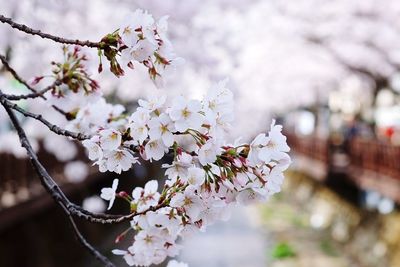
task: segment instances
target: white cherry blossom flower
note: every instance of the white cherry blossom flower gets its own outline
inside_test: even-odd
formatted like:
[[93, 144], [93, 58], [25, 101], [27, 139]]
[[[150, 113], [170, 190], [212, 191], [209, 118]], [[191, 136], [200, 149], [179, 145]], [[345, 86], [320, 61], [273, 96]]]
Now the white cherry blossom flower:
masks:
[[154, 111], [162, 108], [166, 101], [166, 96], [164, 93], [158, 92], [157, 93], [153, 95], [147, 100], [139, 99], [138, 102], [141, 107], [149, 111]]
[[193, 162], [193, 158], [189, 153], [183, 152], [177, 156], [177, 161], [181, 164], [185, 166], [190, 166]]
[[152, 27], [154, 23], [154, 21], [153, 16], [146, 11], [140, 10], [142, 9], [138, 9], [133, 13], [126, 17], [123, 24], [120, 28], [119, 32], [121, 37], [123, 41], [128, 47], [132, 46], [136, 43], [138, 39], [136, 30], [139, 29], [147, 29]]
[[131, 266], [135, 265], [135, 261], [134, 256], [133, 246], [129, 246], [127, 251], [123, 250], [117, 249], [112, 250], [112, 253], [115, 255], [123, 256], [123, 258], [128, 265]]
[[203, 145], [201, 147], [198, 153], [198, 158], [200, 162], [203, 166], [215, 162], [217, 158], [217, 155], [220, 155], [221, 151], [220, 147], [216, 141], [212, 139], [210, 139]]
[[164, 244], [163, 245], [163, 240], [160, 236], [160, 232], [157, 228], [153, 227], [148, 229], [140, 231], [139, 232], [135, 237], [134, 250], [136, 253], [146, 251], [153, 251], [155, 247], [156, 248], [162, 248]]
[[205, 110], [211, 111], [215, 114], [224, 114], [233, 113], [233, 107], [234, 105], [232, 92], [226, 88], [227, 79], [219, 82], [212, 87], [204, 98], [203, 101], [203, 105]]
[[201, 104], [198, 100], [194, 100], [186, 101], [182, 96], [178, 96], [174, 101], [169, 111], [170, 118], [175, 122], [175, 127], [177, 131], [183, 132], [190, 128], [193, 129], [199, 129], [203, 122], [204, 118], [199, 112], [201, 111]]
[[157, 191], [158, 187], [158, 183], [156, 180], [152, 180], [147, 182], [144, 188], [138, 187], [135, 188], [132, 193], [133, 201], [133, 202], [137, 204], [137, 211], [140, 212], [145, 210], [152, 206], [156, 206], [158, 203], [160, 196], [160, 195]]
[[108, 152], [105, 156], [107, 159], [106, 166], [109, 171], [112, 171], [117, 173], [121, 173], [121, 171], [126, 171], [130, 169], [132, 165], [132, 164], [136, 163], [138, 158], [134, 157], [131, 153], [124, 149], [119, 149], [112, 151]]
[[142, 107], [140, 107], [130, 116], [129, 121], [129, 123], [147, 124], [150, 119], [150, 110], [147, 109]]
[[[262, 134], [257, 135], [255, 139], [251, 142], [250, 146], [250, 150], [248, 156], [248, 160], [251, 164], [256, 165], [260, 164], [264, 161], [260, 158], [265, 158], [268, 154], [267, 153], [263, 154], [264, 151], [265, 153], [265, 147], [269, 141], [269, 139], [264, 133], [260, 133]], [[261, 153], [261, 157], [260, 156]]]
[[172, 146], [174, 142], [174, 138], [173, 133], [175, 128], [173, 123], [169, 116], [164, 113], [157, 117], [153, 118], [149, 121], [148, 125], [150, 129], [149, 132], [150, 139], [160, 139], [163, 141], [164, 145], [168, 147]]
[[142, 122], [135, 122], [130, 125], [130, 134], [133, 139], [137, 144], [141, 145], [147, 139], [148, 135], [148, 128], [146, 124]]
[[205, 174], [206, 176], [204, 169], [196, 167], [191, 167], [189, 168], [188, 169], [187, 175], [186, 177], [182, 177], [182, 180], [186, 182], [190, 185], [197, 187], [201, 186], [205, 181]]
[[169, 179], [169, 180], [171, 183], [175, 183], [176, 179], [179, 177], [186, 177], [188, 172], [188, 166], [185, 164], [181, 163], [178, 161], [174, 161], [171, 165], [165, 164], [163, 164], [162, 168], [167, 168], [166, 172], [165, 170], [165, 176], [166, 174]]
[[148, 60], [154, 53], [157, 49], [157, 45], [152, 42], [148, 39], [143, 39], [145, 40], [140, 40], [132, 47], [131, 47], [129, 51], [132, 58], [139, 62], [143, 62], [144, 60]]
[[97, 160], [102, 158], [103, 156], [103, 152], [100, 146], [99, 145], [99, 137], [97, 136], [95, 136], [90, 139], [85, 139], [87, 140], [82, 141], [83, 146], [88, 150], [88, 156], [90, 160]]
[[246, 205], [257, 203], [261, 202], [266, 200], [268, 196], [266, 190], [261, 188], [249, 188], [243, 190], [239, 192], [236, 198], [239, 204]]
[[271, 154], [271, 158], [275, 159], [280, 152], [289, 152], [290, 150], [289, 146], [287, 144], [286, 139], [287, 139], [282, 133], [282, 126], [280, 125], [275, 125], [275, 119], [271, 124], [271, 129], [268, 135], [269, 139], [269, 141], [266, 147]]
[[107, 129], [100, 131], [100, 144], [102, 149], [107, 150], [113, 150], [117, 149], [121, 145], [122, 137], [120, 132], [116, 130], [112, 129]]
[[101, 189], [101, 193], [100, 197], [105, 200], [110, 202], [107, 209], [110, 210], [114, 202], [116, 196], [116, 192], [118, 185], [119, 181], [118, 179], [114, 179], [112, 185], [112, 187], [109, 187]]
[[147, 159], [151, 160], [152, 159], [157, 161], [161, 159], [168, 150], [168, 147], [163, 143], [161, 139], [157, 139], [155, 140], [150, 140], [145, 146], [145, 151]]
[[190, 217], [192, 221], [196, 221], [197, 220], [200, 213], [203, 209], [202, 202], [199, 196], [197, 196], [194, 192], [194, 188], [189, 187], [183, 192], [185, 193], [178, 193], [171, 199], [170, 206], [173, 207], [181, 207], [185, 209], [186, 214]]

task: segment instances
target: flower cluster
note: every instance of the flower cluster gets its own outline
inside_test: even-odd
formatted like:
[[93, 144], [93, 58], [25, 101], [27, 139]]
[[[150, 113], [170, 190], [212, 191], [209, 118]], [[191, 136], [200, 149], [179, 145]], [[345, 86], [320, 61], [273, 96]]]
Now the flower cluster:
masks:
[[176, 57], [171, 44], [167, 37], [168, 23], [168, 15], [161, 18], [156, 22], [152, 16], [146, 11], [139, 9], [129, 16], [119, 30], [119, 35], [121, 39], [122, 49], [121, 56], [124, 63], [133, 68], [132, 62], [136, 61], [143, 64], [147, 68], [151, 78], [157, 85], [161, 82], [160, 77], [166, 66], [181, 60]]
[[[222, 151], [220, 146], [224, 143], [223, 139], [224, 134], [233, 118], [233, 95], [225, 86], [226, 80], [214, 86], [202, 101], [196, 100], [187, 100], [181, 96], [174, 99], [171, 106], [167, 108], [165, 95], [157, 95], [148, 100], [139, 100], [140, 107], [127, 119], [124, 117], [97, 128], [97, 132], [90, 140], [86, 140], [82, 143], [89, 151], [89, 158], [99, 165], [101, 171], [111, 171], [119, 173], [128, 169], [138, 160], [134, 155], [138, 154], [145, 160], [160, 160], [168, 151], [173, 150], [181, 161], [171, 164], [172, 169], [179, 169], [182, 160], [190, 161], [193, 153], [197, 155], [198, 161], [203, 165], [214, 162]], [[88, 121], [89, 113], [96, 117], [103, 112], [86, 112], [82, 110], [82, 119]], [[88, 123], [80, 122], [80, 128]], [[171, 169], [166, 171], [172, 173]]]
[[[260, 134], [249, 144], [242, 144], [237, 141], [233, 144], [228, 144], [224, 138], [224, 133], [232, 120], [233, 106], [233, 93], [225, 87], [225, 81], [219, 83], [212, 88], [202, 101], [196, 100], [187, 100], [182, 97], [175, 98], [169, 106], [164, 96], [155, 97], [147, 101], [143, 100], [138, 101], [140, 106], [130, 117], [126, 126], [113, 129], [102, 129], [89, 140], [83, 142], [89, 153], [89, 158], [96, 161], [102, 171], [107, 170], [117, 172], [128, 169], [137, 161], [139, 156], [144, 160], [160, 160], [169, 152], [174, 155], [172, 163], [163, 165], [167, 181], [159, 193], [158, 182], [154, 180], [147, 182], [144, 188], [135, 188], [132, 193], [118, 192], [114, 181], [113, 188], [102, 189], [102, 197], [110, 202], [110, 208], [116, 196], [129, 202], [130, 211], [141, 214], [133, 218], [130, 229], [135, 231], [133, 244], [125, 250], [114, 250], [114, 253], [122, 256], [130, 266], [147, 266], [160, 263], [168, 257], [176, 256], [181, 246], [176, 241], [198, 231], [203, 231], [217, 220], [226, 220], [229, 215], [229, 207], [238, 203], [245, 205], [266, 200], [273, 194], [279, 192], [284, 177], [283, 173], [290, 165], [289, 148], [286, 143], [286, 138], [282, 133], [282, 127], [273, 122], [268, 134]], [[126, 235], [125, 231], [117, 240]]]
[[[163, 85], [161, 77], [167, 66], [175, 65], [181, 63], [183, 59], [176, 57], [172, 45], [167, 37], [168, 25], [168, 16], [164, 16], [156, 22], [151, 14], [138, 8], [133, 14], [129, 15], [119, 29], [112, 33], [106, 35], [102, 40], [104, 47], [99, 50], [100, 60], [103, 53], [110, 62], [110, 70], [117, 76], [124, 75], [124, 71], [119, 64], [119, 60], [130, 68], [134, 68], [134, 62], [138, 62], [147, 68], [149, 74], [155, 85], [159, 87]], [[99, 72], [103, 71], [101, 61], [99, 67]]]
[[62, 87], [57, 86], [52, 90], [52, 94], [59, 97], [63, 96], [64, 93], [62, 89], [66, 89], [67, 88], [75, 93], [76, 93], [80, 90], [84, 90], [87, 94], [88, 93], [95, 91], [99, 88], [98, 82], [91, 78], [84, 64], [87, 59], [85, 54], [80, 53], [81, 47], [75, 46], [72, 51], [65, 46], [63, 48], [64, 58], [64, 62], [60, 63], [56, 62], [52, 62], [53, 68], [52, 72], [56, 80], [61, 81], [64, 86]]

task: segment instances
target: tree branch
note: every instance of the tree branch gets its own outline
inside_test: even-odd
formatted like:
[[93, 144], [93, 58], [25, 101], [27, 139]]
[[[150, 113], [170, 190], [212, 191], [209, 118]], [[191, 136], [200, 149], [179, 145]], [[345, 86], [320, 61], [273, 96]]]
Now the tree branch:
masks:
[[37, 35], [45, 39], [49, 39], [55, 42], [64, 44], [75, 45], [84, 46], [94, 48], [102, 48], [104, 47], [104, 43], [100, 42], [93, 42], [88, 40], [84, 41], [78, 40], [79, 39], [72, 40], [74, 39], [68, 39], [56, 36], [46, 33], [41, 32], [40, 30], [36, 30], [29, 27], [23, 24], [20, 24], [15, 22], [10, 18], [0, 15], [0, 22], [10, 25], [11, 27], [23, 32], [33, 35]]
[[87, 249], [94, 257], [104, 264], [104, 266], [109, 267], [115, 267], [115, 266], [108, 258], [103, 255], [97, 250], [85, 239], [80, 231], [77, 226], [73, 218], [68, 210], [63, 206], [61, 206], [69, 220], [71, 227], [75, 234], [76, 239], [81, 243], [83, 247]]
[[112, 263], [92, 246], [89, 244], [79, 231], [71, 215], [70, 211], [68, 207], [70, 203], [69, 201], [55, 182], [50, 176], [45, 169], [38, 160], [36, 155], [33, 150], [29, 142], [25, 133], [11, 108], [6, 105], [2, 102], [3, 106], [8, 114], [13, 124], [16, 129], [20, 139], [21, 144], [26, 150], [35, 169], [39, 175], [41, 179], [42, 184], [45, 188], [48, 191], [59, 206], [62, 207], [69, 219], [76, 236], [80, 242], [84, 245], [95, 258], [101, 262], [107, 267], [114, 267], [116, 266]]
[[[45, 100], [47, 99], [42, 95], [49, 90], [50, 90], [56, 86], [61, 85], [61, 81], [57, 80], [51, 85], [45, 88], [41, 91], [39, 92], [31, 86], [24, 79], [20, 77], [16, 71], [11, 67], [6, 58], [6, 57], [0, 54], [0, 60], [6, 69], [12, 74], [15, 79], [27, 87], [27, 88], [34, 93], [23, 96], [19, 96], [15, 95], [5, 96], [10, 100], [16, 100], [32, 98], [40, 97]], [[71, 115], [67, 113], [62, 110], [53, 104], [52, 106], [55, 110], [63, 115], [69, 120]]]
[[113, 224], [128, 221], [137, 216], [145, 214], [150, 211], [154, 211], [166, 206], [166, 203], [161, 203], [154, 207], [151, 207], [141, 212], [136, 212], [126, 215], [113, 215], [101, 213], [92, 213], [69, 201], [57, 184], [48, 173], [38, 159], [36, 154], [30, 144], [24, 131], [16, 118], [12, 108], [7, 105], [7, 102], [0, 90], [0, 101], [8, 113], [12, 123], [18, 134], [22, 145], [26, 150], [31, 162], [40, 178], [42, 183], [45, 188], [57, 203], [61, 203], [70, 213], [88, 221], [93, 223], [108, 224]]
[[41, 90], [34, 93], [22, 95], [16, 95], [4, 94], [5, 97], [9, 100], [15, 100], [30, 99], [39, 97], [43, 97], [43, 96], [46, 92], [51, 90], [55, 88], [55, 87], [60, 85], [63, 83], [59, 80], [56, 80], [55, 82]]
[[41, 114], [38, 114], [32, 113], [21, 108], [16, 104], [9, 101], [7, 99], [6, 95], [5, 95], [0, 92], [0, 100], [3, 105], [15, 110], [27, 117], [30, 117], [37, 120], [41, 122], [46, 126], [53, 132], [59, 135], [63, 135], [69, 137], [71, 137], [78, 140], [84, 140], [90, 138], [90, 136], [85, 135], [85, 134], [72, 132], [67, 130], [63, 129], [56, 125], [51, 123], [45, 119], [43, 117]]

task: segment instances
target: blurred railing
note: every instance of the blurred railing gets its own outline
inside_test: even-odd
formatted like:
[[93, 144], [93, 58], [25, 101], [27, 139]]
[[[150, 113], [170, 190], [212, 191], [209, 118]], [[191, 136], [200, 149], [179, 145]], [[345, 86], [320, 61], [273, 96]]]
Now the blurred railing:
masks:
[[[348, 161], [347, 166], [343, 169], [349, 178], [355, 182], [359, 188], [377, 191], [387, 196], [400, 203], [400, 146], [396, 146], [373, 139], [365, 139], [356, 137], [348, 141], [340, 151], [345, 151]], [[334, 158], [334, 154], [337, 153], [331, 144], [329, 139], [320, 138], [313, 135], [309, 136], [300, 136], [286, 133], [288, 138], [288, 142], [294, 152], [307, 157], [324, 165], [327, 170], [335, 170]], [[309, 165], [308, 170], [314, 167]]]
[[398, 180], [400, 180], [400, 147], [389, 144], [379, 142], [375, 140], [370, 140], [359, 138], [354, 138], [350, 143], [349, 156], [350, 154], [351, 162], [352, 166], [371, 171], [378, 173], [378, 174], [388, 176]]
[[[4, 153], [0, 153], [0, 230], [20, 218], [27, 217], [48, 206], [52, 205], [52, 201], [50, 197], [45, 191], [40, 182], [39, 178], [33, 168], [28, 158], [18, 158], [12, 154]], [[103, 177], [97, 174], [93, 168], [88, 163], [89, 172], [87, 177], [83, 181], [77, 182], [70, 182], [64, 174], [65, 163], [56, 159], [56, 157], [42, 149], [37, 153], [40, 160], [49, 173], [62, 188], [66, 194], [71, 194], [83, 187], [83, 185], [88, 185], [94, 183]], [[77, 157], [81, 160], [86, 160], [82, 150]]]
[[329, 144], [327, 139], [320, 138], [313, 135], [311, 136], [298, 136], [294, 134], [285, 133], [288, 139], [288, 143], [293, 150], [297, 152], [307, 156], [313, 159], [321, 161], [327, 164], [328, 160]]

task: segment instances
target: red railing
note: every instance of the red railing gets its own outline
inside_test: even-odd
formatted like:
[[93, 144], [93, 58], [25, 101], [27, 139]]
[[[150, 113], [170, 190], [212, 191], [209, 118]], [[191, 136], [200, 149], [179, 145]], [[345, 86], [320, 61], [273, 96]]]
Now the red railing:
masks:
[[[400, 180], [400, 146], [396, 146], [373, 139], [354, 138], [348, 143], [349, 145], [347, 151], [350, 161], [351, 166], [354, 167], [375, 172], [381, 175], [385, 175]], [[288, 137], [288, 142], [292, 149], [296, 152], [317, 160], [328, 163], [329, 153], [329, 140], [314, 136], [298, 136], [294, 134], [286, 134]]]
[[350, 146], [349, 153], [350, 157], [352, 166], [363, 169], [375, 172], [381, 175], [387, 176], [396, 179], [400, 180], [400, 146], [396, 146], [389, 144], [373, 140], [359, 138], [355, 138], [350, 142]]
[[328, 161], [328, 153], [329, 151], [328, 146], [329, 144], [326, 139], [321, 138], [314, 136], [304, 136], [300, 137], [294, 134], [285, 133], [288, 139], [288, 143], [292, 150], [299, 153], [303, 154], [311, 158], [327, 163]]

